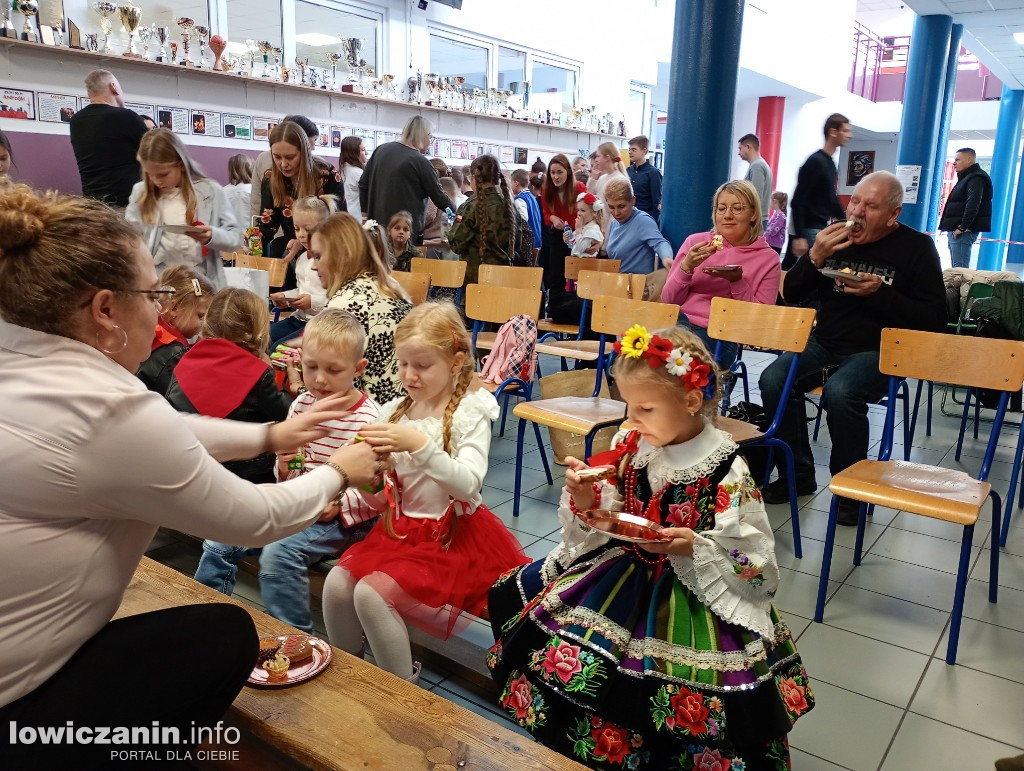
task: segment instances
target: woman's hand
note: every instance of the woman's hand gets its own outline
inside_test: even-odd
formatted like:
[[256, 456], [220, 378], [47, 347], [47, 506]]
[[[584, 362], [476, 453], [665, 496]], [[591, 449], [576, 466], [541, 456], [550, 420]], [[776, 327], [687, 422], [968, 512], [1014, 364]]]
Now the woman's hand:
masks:
[[662, 535], [672, 539], [663, 542], [647, 543], [640, 544], [645, 550], [654, 553], [676, 556], [692, 556], [695, 533], [691, 528], [672, 527], [661, 530]]
[[197, 230], [187, 232], [186, 235], [204, 245], [208, 245], [212, 238], [212, 227], [202, 224], [193, 225]]
[[334, 451], [330, 457], [330, 462], [337, 464], [347, 472], [350, 486], [362, 486], [370, 484], [384, 471], [385, 463], [367, 442], [356, 442], [341, 447]]
[[732, 283], [738, 281], [742, 278], [743, 274], [742, 266], [739, 266], [725, 270], [726, 269], [710, 266], [704, 270], [714, 276], [722, 278]]
[[690, 248], [680, 265], [680, 269], [686, 273], [691, 273], [717, 251], [713, 245], [708, 241], [703, 243], [699, 243]]
[[565, 221], [555, 215], [551, 215], [549, 218], [551, 226], [560, 230], [564, 229], [565, 225]]
[[426, 436], [414, 428], [397, 424], [371, 424], [360, 429], [360, 436], [380, 454], [399, 452], [415, 452], [425, 446], [428, 440]]
[[291, 299], [290, 306], [292, 308], [300, 310], [309, 310], [312, 308], [311, 295], [307, 294], [301, 294], [296, 297]]
[[268, 430], [266, 452], [283, 452], [303, 446], [328, 434], [330, 429], [320, 424], [333, 420], [341, 420], [350, 415], [350, 411], [338, 407], [347, 399], [348, 395], [335, 394], [319, 400], [305, 412], [297, 414], [282, 422], [271, 424]]
[[566, 456], [565, 460], [567, 465], [565, 488], [572, 498], [581, 517], [585, 519], [584, 512], [594, 508], [596, 498], [592, 482], [584, 482], [576, 472], [589, 467], [584, 462], [571, 456]]

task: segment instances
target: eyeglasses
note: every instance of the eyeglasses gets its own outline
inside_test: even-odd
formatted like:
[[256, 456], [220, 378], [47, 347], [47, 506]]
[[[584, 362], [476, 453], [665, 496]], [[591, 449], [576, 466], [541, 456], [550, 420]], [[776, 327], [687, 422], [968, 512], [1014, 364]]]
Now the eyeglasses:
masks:
[[735, 215], [740, 215], [746, 210], [750, 208], [748, 205], [737, 204], [730, 206], [718, 205], [715, 210], [718, 215], [723, 215], [730, 211]]
[[167, 286], [163, 286], [157, 289], [129, 289], [124, 291], [131, 293], [141, 293], [146, 295], [155, 302], [160, 312], [165, 312], [171, 309], [174, 303], [176, 291], [172, 288]]

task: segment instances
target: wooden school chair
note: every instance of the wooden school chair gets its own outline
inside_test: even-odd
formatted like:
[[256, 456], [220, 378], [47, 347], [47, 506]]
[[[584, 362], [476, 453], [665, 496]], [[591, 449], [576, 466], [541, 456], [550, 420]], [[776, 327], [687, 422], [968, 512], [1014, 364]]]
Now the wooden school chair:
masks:
[[[621, 260], [606, 259], [593, 257], [586, 258], [574, 257], [567, 257], [565, 263], [565, 280], [577, 280], [580, 272], [584, 270], [618, 273], [621, 266]], [[545, 333], [552, 333], [556, 336], [561, 337], [571, 335], [579, 339], [585, 329], [585, 323], [582, 319], [578, 324], [561, 324], [548, 318], [538, 320], [538, 332], [546, 337]]]
[[457, 290], [455, 304], [460, 305], [462, 301], [463, 289], [467, 264], [461, 260], [441, 260], [426, 258], [412, 258], [410, 268], [411, 273], [429, 274], [432, 288], [442, 287]]
[[[514, 407], [513, 414], [522, 419], [518, 427], [515, 486], [513, 516], [518, 518], [522, 478], [522, 466], [526, 421], [585, 436], [585, 457], [591, 457], [594, 434], [602, 427], [620, 424], [625, 419], [626, 407], [623, 402], [598, 396], [612, 350], [610, 342], [632, 325], [639, 324], [652, 331], [674, 326], [678, 317], [678, 306], [616, 297], [601, 296], [594, 299], [591, 329], [599, 334], [597, 364], [594, 388], [591, 397], [569, 396], [521, 402]], [[538, 447], [546, 467], [547, 461], [543, 443], [538, 439]]]
[[543, 269], [538, 267], [527, 267], [481, 264], [478, 273], [478, 283], [482, 285], [490, 285], [500, 287], [531, 289], [540, 290], [543, 278]]
[[390, 274], [399, 283], [409, 296], [413, 305], [419, 305], [425, 301], [429, 293], [431, 278], [430, 273], [418, 273], [399, 271], [394, 271]]
[[742, 447], [763, 446], [781, 450], [786, 461], [785, 473], [789, 491], [795, 556], [802, 557], [793, 453], [790, 446], [776, 436], [789, 400], [786, 396], [792, 391], [800, 356], [806, 346], [815, 318], [814, 309], [761, 304], [716, 297], [712, 301], [707, 334], [714, 340], [794, 353], [783, 390], [783, 395], [768, 428], [762, 432], [755, 426], [747, 422], [725, 417], [718, 417], [718, 426], [732, 435], [734, 440]]
[[[880, 371], [889, 376], [889, 396], [879, 460], [862, 460], [833, 477], [829, 486], [832, 495], [814, 620], [821, 623], [824, 612], [840, 496], [860, 502], [854, 557], [854, 566], [861, 563], [867, 504], [883, 506], [963, 526], [963, 533], [945, 662], [955, 664], [964, 601], [970, 567], [974, 528], [986, 499], [992, 498], [992, 524], [989, 587], [989, 602], [997, 600], [999, 543], [1001, 506], [999, 497], [987, 480], [1011, 391], [1020, 390], [1024, 381], [1024, 342], [969, 337], [887, 328], [881, 332]], [[971, 387], [993, 389], [1001, 392], [986, 451], [976, 479], [962, 471], [922, 464], [890, 460], [893, 442], [897, 390], [900, 379], [909, 377]]]

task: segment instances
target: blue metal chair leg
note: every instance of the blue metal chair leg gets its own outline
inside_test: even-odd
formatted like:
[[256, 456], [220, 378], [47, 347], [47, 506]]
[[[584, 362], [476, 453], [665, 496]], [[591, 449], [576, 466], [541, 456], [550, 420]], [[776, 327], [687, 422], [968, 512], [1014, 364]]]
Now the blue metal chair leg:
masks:
[[542, 436], [539, 424], [534, 422], [533, 426], [538, 447], [547, 480], [548, 485], [553, 485], [553, 479]]
[[968, 576], [974, 528], [973, 524], [964, 527], [954, 601], [951, 618], [946, 659], [946, 663], [950, 665], [955, 664], [964, 602]]
[[901, 385], [901, 398], [903, 405], [904, 450], [904, 460], [909, 462], [911, 450], [913, 429], [910, 415], [909, 402], [909, 385], [905, 379]]
[[[997, 532], [1000, 530], [999, 525], [999, 519], [1002, 506], [998, 495], [994, 490], [989, 492], [992, 499], [993, 518], [990, 565], [989, 592], [989, 602], [994, 604], [997, 600], [998, 582], [998, 571], [1000, 544], [997, 540]], [[1005, 545], [1005, 535], [1004, 535], [1002, 545]]]
[[835, 534], [837, 523], [839, 498], [834, 495], [830, 507], [820, 577], [814, 618], [814, 622], [822, 622], [828, 586], [828, 581], [833, 553]]
[[506, 427], [506, 423], [509, 405], [509, 400], [511, 396], [511, 392], [504, 392], [504, 400], [502, 410], [501, 425], [499, 435], [504, 438]]
[[918, 380], [915, 392], [914, 406], [912, 412], [910, 427], [911, 440], [915, 434], [919, 413], [920, 402], [923, 389], [924, 381]]
[[932, 381], [929, 381], [928, 386], [927, 416], [926, 429], [926, 436], [932, 436], [932, 410], [933, 388], [934, 385]]
[[785, 458], [785, 471], [790, 500], [791, 516], [791, 525], [793, 533], [794, 553], [797, 558], [802, 558], [802, 547], [795, 479], [795, 462], [791, 448], [784, 442], [778, 439], [772, 438], [764, 442], [771, 446], [780, 448]]
[[523, 456], [526, 421], [520, 419], [517, 431], [517, 448], [515, 468], [514, 496], [513, 505], [513, 517], [518, 519], [521, 494]]
[[859, 502], [858, 511], [858, 521], [855, 545], [854, 562], [854, 566], [860, 566], [862, 558], [863, 545], [864, 535], [866, 527], [866, 514], [867, 504], [863, 502]]
[[592, 447], [596, 432], [596, 429], [588, 433], [585, 439], [585, 458], [589, 458], [593, 455]]
[[[1017, 487], [1020, 482], [1022, 459], [1024, 452], [1024, 423], [1022, 423], [1015, 452], [1005, 507], [1000, 538], [1000, 545], [1005, 546]], [[1024, 486], [1022, 486], [1022, 494], [1024, 494]]]
[[979, 437], [980, 409], [980, 399], [978, 394], [975, 390], [972, 395], [974, 402], [974, 426], [973, 437], [976, 441]]
[[955, 460], [960, 461], [963, 443], [969, 412], [972, 389], [968, 388], [965, 394], [964, 406], [956, 449], [955, 456]]

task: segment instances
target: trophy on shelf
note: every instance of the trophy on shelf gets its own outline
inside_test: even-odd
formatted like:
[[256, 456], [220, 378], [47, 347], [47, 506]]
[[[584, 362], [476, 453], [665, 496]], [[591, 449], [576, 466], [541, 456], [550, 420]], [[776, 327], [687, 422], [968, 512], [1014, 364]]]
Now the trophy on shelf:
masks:
[[334, 52], [330, 52], [325, 55], [325, 59], [331, 66], [331, 79], [329, 87], [332, 90], [338, 90], [337, 65], [344, 58], [341, 53]]
[[382, 77], [382, 85], [384, 92], [384, 97], [389, 100], [397, 100], [397, 95], [394, 75], [386, 73]]
[[129, 43], [128, 48], [123, 55], [132, 58], [140, 58], [135, 46], [135, 40], [134, 35], [141, 21], [141, 9], [133, 5], [130, 0], [127, 5], [118, 6], [117, 10], [118, 16], [124, 28], [129, 34]]
[[37, 0], [16, 0], [17, 9], [24, 15], [24, 23], [21, 35], [21, 40], [36, 42], [40, 42], [39, 35], [33, 29], [31, 22], [31, 18], [36, 15], [38, 8], [38, 4]]
[[418, 76], [411, 76], [407, 78], [408, 102], [410, 103], [414, 103], [418, 101]]
[[241, 70], [240, 69], [241, 60], [237, 57], [229, 54], [223, 61], [223, 70], [226, 72], [235, 72], [240, 74]]
[[195, 26], [195, 21], [188, 17], [178, 17], [175, 22], [181, 29], [181, 36], [183, 51], [181, 64], [186, 67], [194, 67], [190, 57], [190, 43], [192, 31]]
[[215, 35], [210, 38], [209, 45], [214, 58], [212, 69], [215, 71], [224, 71], [223, 56], [227, 46], [227, 42], [221, 35]]
[[341, 88], [341, 90], [352, 93], [360, 93], [361, 89], [358, 83], [356, 72], [359, 66], [359, 55], [364, 44], [361, 38], [341, 38], [342, 50], [345, 56], [349, 71], [349, 83]]
[[94, 52], [98, 51], [98, 33], [85, 33], [86, 41], [85, 50]]
[[196, 63], [196, 68], [204, 68], [206, 63], [205, 58], [206, 41], [210, 32], [209, 28], [205, 26], [196, 25], [192, 28], [199, 40], [199, 52], [198, 59]]
[[150, 40], [154, 32], [153, 26], [141, 26], [138, 30], [138, 37], [143, 46], [143, 58], [146, 60], [150, 60]]
[[303, 85], [307, 85], [307, 71], [309, 68], [309, 57], [295, 57], [294, 61], [300, 72], [300, 83]]
[[0, 38], [17, 39], [18, 34], [10, 20], [10, 13], [12, 6], [8, 3], [0, 1], [0, 11], [2, 11], [2, 22], [0, 22]]
[[63, 47], [64, 37], [64, 28], [56, 26], [51, 27], [54, 37], [54, 44], [59, 47]]
[[156, 26], [154, 22], [152, 26], [153, 37], [161, 45], [155, 61], [162, 62], [168, 62], [166, 46], [169, 37], [170, 31], [168, 26]]
[[261, 78], [270, 78], [269, 65], [269, 57], [274, 47], [270, 41], [260, 40], [257, 43], [258, 49], [263, 56], [263, 62], [264, 66]]
[[274, 76], [278, 81], [282, 81], [282, 75], [281, 64], [283, 53], [283, 49], [280, 47], [272, 47], [271, 52], [274, 59]]
[[280, 77], [279, 79], [281, 82], [288, 83], [290, 82], [291, 68], [287, 67], [281, 67], [280, 70]]
[[427, 88], [427, 92], [425, 104], [433, 106], [438, 98], [437, 90], [440, 79], [439, 75], [436, 73], [431, 73], [427, 72], [424, 77], [424, 82]]
[[252, 39], [247, 39], [245, 43], [249, 60], [249, 67], [248, 76], [253, 78], [254, 74], [255, 60], [258, 49], [256, 41]]
[[117, 11], [117, 6], [108, 0], [97, 0], [93, 7], [100, 16], [100, 27], [104, 36], [103, 53], [110, 53], [112, 50], [110, 44], [110, 36], [112, 29], [112, 23], [111, 18]]

